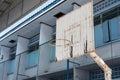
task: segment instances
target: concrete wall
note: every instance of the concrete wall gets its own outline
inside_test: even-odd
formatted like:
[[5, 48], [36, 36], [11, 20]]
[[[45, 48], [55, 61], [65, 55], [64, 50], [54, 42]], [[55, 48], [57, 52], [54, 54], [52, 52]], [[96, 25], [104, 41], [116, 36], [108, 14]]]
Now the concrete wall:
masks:
[[0, 32], [7, 27], [13, 23], [17, 20], [19, 19], [34, 9], [38, 6], [45, 2], [46, 1], [48, 0], [14, 0], [14, 1], [10, 7], [5, 11], [3, 15], [0, 15], [0, 25], [1, 23], [0, 28]]
[[37, 67], [32, 67], [34, 68], [26, 69], [25, 71], [25, 75], [32, 77], [35, 77], [37, 74]]
[[8, 75], [8, 79], [6, 80], [14, 80], [14, 75], [12, 74], [10, 75]]
[[1, 46], [1, 53], [3, 56], [2, 62], [3, 61], [5, 61], [9, 59], [10, 52], [10, 48], [6, 46]]
[[[48, 42], [47, 44], [40, 46], [40, 51], [39, 62], [38, 69], [36, 67], [30, 69], [26, 69], [26, 59], [27, 53], [21, 54], [21, 56], [17, 56], [15, 60], [15, 71], [14, 75], [9, 75], [7, 74], [9, 67], [9, 62], [5, 62], [5, 66], [3, 68], [3, 64], [0, 64], [0, 73], [0, 80], [3, 78], [3, 80], [13, 80], [13, 76], [14, 76], [14, 80], [17, 78], [20, 80], [21, 80], [27, 77], [18, 75], [20, 76], [15, 75], [18, 73], [19, 74], [27, 75], [31, 77], [36, 76], [37, 72], [37, 69], [39, 75], [47, 74], [63, 70], [66, 70], [66, 61], [58, 62], [50, 62], [50, 57], [51, 47]], [[22, 16], [28, 12], [26, 11], [28, 11], [36, 5], [40, 4], [40, 0], [22, 0], [24, 1], [17, 0], [17, 2], [13, 3], [14, 5], [18, 4], [18, 6], [14, 7], [13, 5], [9, 8], [11, 8], [11, 11], [9, 11], [9, 17], [8, 14], [3, 14], [6, 15], [6, 16], [1, 17], [0, 20], [1, 25], [0, 26], [1, 27], [0, 29], [3, 29], [3, 27], [6, 27], [6, 23], [8, 25], [15, 21], [18, 18]], [[113, 44], [109, 44], [96, 48], [96, 51], [99, 56], [105, 60], [111, 59], [113, 56], [113, 58], [120, 57], [120, 48], [119, 50], [120, 45], [120, 41], [116, 42], [111, 43]], [[53, 30], [52, 27], [47, 25], [43, 23], [41, 23], [40, 26], [40, 34], [39, 45], [40, 45], [50, 40], [51, 40], [51, 34]], [[18, 55], [23, 52], [27, 50], [28, 50], [28, 46], [29, 40], [25, 38], [18, 36], [17, 48], [16, 55]], [[75, 61], [81, 64], [81, 66], [92, 64], [94, 63], [94, 62], [89, 55], [85, 55], [78, 58], [75, 58]], [[82, 70], [76, 69], [74, 72], [76, 75], [85, 80], [87, 80], [88, 72]], [[1, 49], [4, 54], [4, 60], [8, 59], [9, 57], [9, 48], [8, 48], [4, 46]], [[19, 12], [19, 14], [15, 15], [15, 12]], [[77, 7], [75, 4], [74, 9], [78, 8]], [[72, 63], [70, 66], [71, 67], [73, 67]], [[27, 5], [27, 4], [31, 4], [32, 5]], [[120, 80], [118, 79], [113, 79], [116, 80]], [[78, 80], [80, 79], [76, 79], [74, 80]], [[8, 16], [8, 20], [7, 18], [7, 15]], [[3, 73], [1, 73], [1, 72], [5, 72]], [[85, 75], [87, 75], [86, 76], [82, 76]], [[19, 63], [21, 64], [18, 64]], [[84, 74], [81, 74], [82, 73]]]
[[84, 70], [79, 70], [81, 69], [74, 68], [74, 80], [89, 80], [89, 72]]
[[4, 70], [4, 63], [0, 63], [0, 80], [4, 79], [3, 78]]
[[27, 60], [26, 61], [27, 57], [26, 59], [27, 55], [27, 52], [26, 52], [28, 49], [29, 39], [19, 36], [18, 35], [17, 47], [16, 56], [15, 63], [16, 61], [15, 65], [16, 63], [15, 68], [15, 70], [14, 77], [15, 75], [14, 79], [17, 80], [15, 79], [21, 80], [27, 77], [24, 76], [18, 75], [16, 74], [19, 74], [25, 75], [26, 62]]
[[[3, 55], [3, 59], [1, 61], [2, 63], [0, 65], [0, 80], [8, 80], [10, 75], [8, 75], [9, 67], [9, 61], [8, 61], [10, 54], [10, 48], [5, 46], [1, 46], [1, 54]], [[13, 77], [12, 76], [12, 78], [13, 78]]]
[[112, 79], [115, 80], [120, 80], [120, 78], [116, 78], [118, 79]]
[[[7, 78], [11, 75], [12, 75], [14, 74], [9, 74], [8, 76], [9, 66], [9, 61], [6, 61], [4, 65], [4, 71], [3, 80], [8, 80], [10, 78]], [[12, 78], [13, 78], [13, 77], [12, 76]]]
[[[50, 55], [51, 49], [49, 44], [45, 44], [40, 47], [39, 65], [38, 72], [39, 70], [38, 74], [40, 75], [52, 73], [63, 70], [66, 70], [66, 61], [60, 62], [50, 62]], [[112, 42], [112, 44], [107, 44], [103, 46], [96, 48], [96, 51], [97, 53], [102, 59], [107, 60], [113, 58], [111, 57], [115, 58], [120, 56], [119, 51], [120, 53], [120, 48], [119, 50], [120, 45], [120, 41], [116, 41], [118, 42]], [[37, 73], [37, 67], [32, 68], [30, 69], [26, 69], [26, 59], [27, 53], [25, 53], [20, 56], [22, 57], [17, 56], [15, 62], [16, 60], [16, 64], [15, 67], [16, 65], [14, 76], [16, 75], [18, 64], [17, 64], [20, 57], [19, 71], [19, 74], [22, 74], [27, 75], [31, 77], [35, 76]], [[44, 24], [41, 24], [40, 35], [40, 40], [39, 44], [42, 44], [46, 42], [51, 39], [51, 34], [53, 29], [49, 26]], [[19, 54], [27, 50], [28, 48], [28, 44], [29, 40], [22, 37], [18, 37], [17, 47], [17, 51], [16, 54]], [[75, 61], [81, 64], [81, 66], [92, 64], [94, 63], [94, 62], [89, 55], [84, 55], [86, 56], [82, 56], [78, 58], [75, 58]], [[5, 80], [11, 80], [13, 75], [8, 75], [7, 77], [7, 70], [5, 70], [4, 77]], [[27, 77], [19, 76], [18, 75], [19, 80], [21, 80]], [[5, 66], [6, 64], [5, 69], [8, 69], [8, 64], [10, 63], [6, 62], [5, 64]], [[76, 74], [80, 74], [82, 73], [78, 73], [80, 72], [82, 71], [76, 70], [75, 72]], [[2, 48], [1, 48], [4, 52], [4, 48], [6, 52], [6, 47]], [[0, 67], [1, 70], [3, 68], [1, 64]], [[71, 68], [73, 65], [74, 64], [70, 64]], [[1, 74], [0, 74], [1, 77], [3, 75]], [[72, 61], [74, 60], [72, 59], [71, 59]], [[112, 51], [111, 49], [112, 47]], [[85, 80], [87, 80], [86, 78]]]
[[[13, 23], [27, 14], [38, 6], [47, 1], [48, 0], [12, 0], [14, 1], [10, 7], [5, 11], [3, 15], [0, 15], [0, 25], [1, 23], [0, 28], [0, 32], [10, 25], [13, 24]], [[104, 1], [102, 0], [94, 0], [94, 4], [95, 4], [101, 1], [105, 2], [105, 0]]]
[[50, 26], [43, 23], [41, 23], [40, 26], [41, 27], [40, 30], [40, 38], [39, 43], [41, 46], [40, 45], [40, 50], [39, 63], [39, 67], [38, 71], [39, 69], [39, 74], [41, 74], [47, 72], [48, 72], [50, 63], [50, 57], [51, 47], [48, 43], [46, 44], [43, 43], [47, 43], [45, 42], [50, 41], [52, 38], [51, 33], [52, 35], [53, 30], [54, 29]]

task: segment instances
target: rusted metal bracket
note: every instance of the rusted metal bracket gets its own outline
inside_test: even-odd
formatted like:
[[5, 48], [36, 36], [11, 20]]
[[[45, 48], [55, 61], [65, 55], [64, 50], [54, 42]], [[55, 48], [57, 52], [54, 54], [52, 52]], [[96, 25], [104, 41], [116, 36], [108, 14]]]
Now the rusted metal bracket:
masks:
[[111, 68], [109, 68], [107, 64], [103, 61], [104, 60], [100, 58], [96, 53], [97, 52], [94, 52], [90, 53], [90, 55], [92, 58], [98, 65], [104, 72], [105, 80], [112, 80], [111, 74], [112, 76], [112, 72]]

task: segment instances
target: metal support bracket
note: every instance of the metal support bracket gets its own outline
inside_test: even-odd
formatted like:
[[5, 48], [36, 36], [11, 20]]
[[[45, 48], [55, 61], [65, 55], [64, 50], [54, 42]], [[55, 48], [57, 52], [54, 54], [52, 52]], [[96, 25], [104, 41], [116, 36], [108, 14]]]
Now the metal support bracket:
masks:
[[69, 70], [70, 66], [69, 65], [70, 63], [75, 64], [80, 66], [80, 64], [76, 62], [72, 61], [71, 62], [68, 58], [67, 60], [67, 69], [66, 74], [67, 72], [66, 76], [66, 80], [69, 80], [69, 72], [70, 74]]

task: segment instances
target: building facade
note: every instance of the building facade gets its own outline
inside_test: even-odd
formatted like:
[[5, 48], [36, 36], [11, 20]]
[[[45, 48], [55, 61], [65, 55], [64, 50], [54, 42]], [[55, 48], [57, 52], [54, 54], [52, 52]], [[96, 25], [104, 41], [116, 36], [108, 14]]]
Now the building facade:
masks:
[[[51, 45], [51, 40], [54, 40], [56, 35], [55, 33], [56, 31], [56, 19], [62, 15], [64, 15], [76, 9], [85, 3], [88, 0], [5, 0], [1, 0], [0, 3], [1, 7], [0, 8], [0, 59], [0, 80], [66, 80], [66, 75], [67, 61], [56, 62], [55, 59], [55, 46]], [[120, 78], [120, 0], [94, 0], [94, 30], [96, 51], [99, 56], [109, 65], [112, 70], [112, 79], [115, 80], [119, 80]], [[74, 62], [78, 63], [81, 65], [77, 65], [72, 63], [69, 64], [70, 69], [69, 70], [69, 80], [104, 80], [104, 74], [103, 72], [93, 60], [92, 60], [90, 56], [87, 55], [72, 59], [69, 59]]]

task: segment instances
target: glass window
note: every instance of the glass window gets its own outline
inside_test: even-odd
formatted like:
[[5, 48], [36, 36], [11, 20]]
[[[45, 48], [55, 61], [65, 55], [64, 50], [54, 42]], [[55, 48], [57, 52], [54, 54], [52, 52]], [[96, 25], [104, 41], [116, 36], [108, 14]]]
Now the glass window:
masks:
[[9, 72], [7, 73], [13, 73], [14, 72], [15, 60], [14, 58], [13, 60], [11, 60], [10, 59], [9, 64], [10, 68], [9, 66]]
[[55, 61], [55, 46], [51, 46], [51, 60], [49, 61]]
[[104, 13], [102, 17], [103, 17], [102, 20], [103, 22], [107, 20], [111, 19], [118, 16], [118, 8], [116, 8], [112, 10], [105, 13]]
[[120, 30], [119, 32], [120, 29], [119, 28], [118, 17], [111, 19], [106, 21], [102, 24], [103, 28], [104, 42], [106, 42], [117, 39], [119, 38], [119, 34]]
[[118, 17], [114, 18], [110, 20], [109, 21], [110, 32], [110, 36], [111, 40], [114, 40], [119, 38], [119, 31], [118, 18], [116, 18]]
[[95, 28], [95, 46], [97, 46], [103, 43], [103, 36], [102, 25], [100, 24], [101, 25], [96, 25]]
[[35, 50], [37, 51], [33, 51], [29, 53], [28, 54], [28, 59], [27, 68], [33, 67], [37, 65], [38, 63], [39, 50]]
[[109, 26], [108, 21], [105, 21], [102, 25], [103, 29], [103, 33], [104, 37], [102, 38], [104, 38], [104, 42], [106, 42], [110, 41], [109, 30]]
[[29, 47], [29, 51], [31, 52], [39, 49], [39, 43], [35, 43], [37, 44], [34, 44], [30, 46]]
[[[95, 44], [96, 46], [101, 44], [104, 43], [114, 40], [118, 39], [120, 36], [120, 17], [117, 17], [120, 15], [118, 15], [120, 11], [120, 7], [116, 7], [118, 8], [115, 8], [109, 11], [102, 14], [100, 19], [100, 15], [95, 17], [94, 19], [95, 31]], [[102, 26], [103, 27], [100, 27], [100, 23]]]
[[94, 17], [94, 24], [95, 26], [101, 23], [100, 15], [96, 17]]

